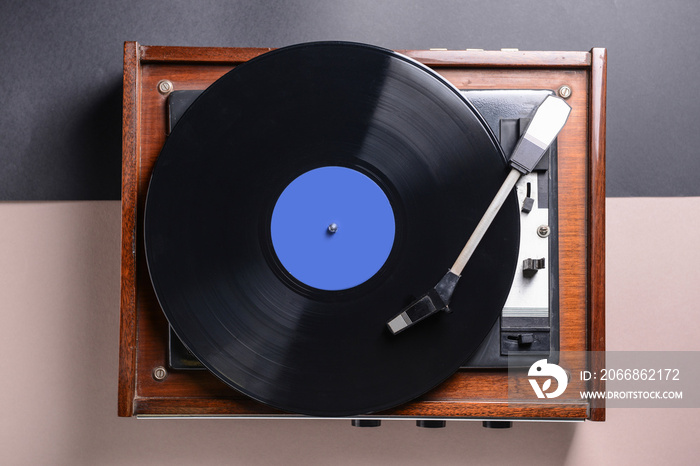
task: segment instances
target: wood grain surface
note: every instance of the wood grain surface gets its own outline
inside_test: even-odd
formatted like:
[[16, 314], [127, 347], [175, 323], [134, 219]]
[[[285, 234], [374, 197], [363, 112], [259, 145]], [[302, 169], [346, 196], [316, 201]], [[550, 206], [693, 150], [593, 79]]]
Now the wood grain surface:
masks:
[[137, 222], [136, 215], [138, 162], [140, 105], [138, 99], [140, 88], [140, 68], [137, 43], [127, 42], [124, 47], [123, 102], [122, 142], [123, 146], [122, 169], [121, 219], [122, 223], [121, 246], [121, 294], [119, 376], [119, 393], [118, 410], [119, 416], [131, 416], [133, 412], [133, 400], [135, 396], [136, 336], [136, 282], [135, 231]]
[[[588, 328], [589, 342], [589, 351], [593, 352], [590, 364], [594, 372], [600, 373], [605, 364], [605, 225], [605, 169], [606, 111], [607, 61], [606, 49], [594, 48], [591, 52], [592, 58], [590, 99], [590, 178], [589, 203], [590, 207], [589, 230], [589, 284], [590, 315]], [[597, 421], [605, 421], [605, 399], [593, 399], [591, 410], [591, 419]], [[600, 378], [592, 380], [590, 390], [605, 391], [605, 381]]]

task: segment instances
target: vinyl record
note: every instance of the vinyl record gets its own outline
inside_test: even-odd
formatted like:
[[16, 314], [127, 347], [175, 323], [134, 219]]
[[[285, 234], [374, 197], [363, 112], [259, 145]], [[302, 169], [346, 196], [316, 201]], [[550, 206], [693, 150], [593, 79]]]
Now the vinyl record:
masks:
[[421, 395], [453, 374], [481, 342], [501, 312], [514, 274], [519, 244], [519, 214], [515, 193], [511, 195], [468, 264], [453, 296], [451, 314], [441, 313], [394, 337], [385, 324], [412, 300], [434, 286], [452, 264], [508, 172], [504, 156], [482, 119], [459, 92], [433, 71], [397, 53], [371, 46], [338, 42], [299, 44], [270, 52], [236, 67], [204, 91], [177, 123], [156, 162], [147, 196], [144, 225], [147, 264], [158, 300], [177, 336], [205, 366], [228, 385], [259, 401], [289, 412], [323, 416], [358, 415], [391, 408]]

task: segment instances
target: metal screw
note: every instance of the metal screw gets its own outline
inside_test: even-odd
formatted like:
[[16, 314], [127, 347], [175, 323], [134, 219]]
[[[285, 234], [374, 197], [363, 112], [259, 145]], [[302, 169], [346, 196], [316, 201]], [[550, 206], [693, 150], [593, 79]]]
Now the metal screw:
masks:
[[160, 80], [157, 87], [159, 92], [164, 95], [166, 95], [170, 93], [174, 90], [174, 87], [171, 81], [167, 80]]
[[156, 381], [162, 381], [166, 378], [168, 374], [166, 369], [162, 366], [158, 366], [154, 368], [152, 373], [153, 377]]
[[337, 232], [338, 228], [338, 225], [335, 223], [331, 223], [328, 227], [328, 231], [329, 233], [333, 233]]
[[539, 237], [545, 238], [549, 236], [551, 231], [549, 226], [547, 225], [540, 225], [537, 230], [537, 233]]
[[572, 90], [570, 86], [566, 85], [562, 85], [558, 90], [558, 93], [562, 98], [567, 99], [571, 96], [572, 92]]

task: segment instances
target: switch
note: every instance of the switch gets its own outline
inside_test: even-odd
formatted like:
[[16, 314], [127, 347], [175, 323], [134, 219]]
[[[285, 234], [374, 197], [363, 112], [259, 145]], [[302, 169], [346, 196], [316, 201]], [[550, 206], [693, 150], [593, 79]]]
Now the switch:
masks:
[[534, 205], [534, 200], [531, 196], [531, 184], [529, 181], [526, 185], [526, 196], [523, 202], [523, 204], [521, 210], [522, 212], [527, 213], [531, 212]]
[[417, 420], [416, 423], [417, 427], [428, 428], [442, 428], [446, 427], [446, 421], [442, 420], [437, 420], [428, 419], [424, 420]]
[[523, 261], [523, 275], [532, 277], [537, 271], [545, 268], [545, 258], [536, 259], [528, 258]]
[[531, 345], [534, 341], [534, 335], [530, 333], [524, 333], [518, 335], [518, 344], [521, 345]]
[[371, 419], [353, 419], [351, 422], [352, 426], [357, 427], [377, 427], [381, 426], [381, 420]]

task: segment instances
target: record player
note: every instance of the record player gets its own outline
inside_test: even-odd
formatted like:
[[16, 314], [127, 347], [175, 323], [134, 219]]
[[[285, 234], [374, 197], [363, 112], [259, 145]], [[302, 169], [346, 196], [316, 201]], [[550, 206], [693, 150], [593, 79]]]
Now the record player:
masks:
[[[394, 52], [360, 44], [336, 42], [306, 44], [278, 49], [151, 47], [125, 42], [122, 201], [122, 257], [119, 416], [350, 417], [359, 425], [374, 425], [382, 418], [412, 418], [429, 427], [451, 419], [509, 420], [514, 419], [604, 420], [604, 403], [577, 399], [519, 400], [508, 393], [508, 358], [516, 355], [527, 365], [542, 358], [555, 359], [570, 373], [602, 364], [601, 360], [566, 360], [566, 351], [604, 351], [605, 49], [582, 52], [460, 51], [438, 50]], [[554, 100], [567, 103], [569, 119], [542, 158], [527, 169], [510, 170], [537, 109]], [[462, 265], [439, 280], [472, 231], [484, 230]], [[506, 176], [510, 180], [490, 225], [476, 224]], [[582, 390], [601, 388], [602, 381], [577, 382]]]

